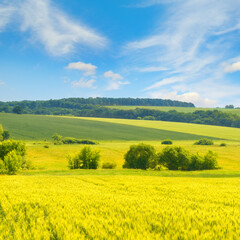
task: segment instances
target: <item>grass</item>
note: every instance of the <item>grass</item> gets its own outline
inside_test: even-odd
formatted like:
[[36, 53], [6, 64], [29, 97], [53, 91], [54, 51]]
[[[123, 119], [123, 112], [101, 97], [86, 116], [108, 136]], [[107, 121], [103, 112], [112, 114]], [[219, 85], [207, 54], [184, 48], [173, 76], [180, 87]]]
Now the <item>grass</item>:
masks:
[[123, 140], [127, 141], [132, 140], [138, 141], [157, 140], [162, 140], [168, 138], [175, 140], [186, 140], [184, 139], [195, 140], [205, 137], [204, 135], [197, 135], [189, 133], [182, 133], [169, 130], [159, 129], [155, 129], [149, 126], [137, 126], [125, 124], [120, 122], [118, 123], [106, 121], [102, 121], [98, 119], [94, 119], [67, 117], [46, 116], [30, 115], [26, 115], [6, 114], [0, 113], [0, 122], [4, 128], [10, 131], [12, 137], [16, 139], [27, 140], [50, 140], [53, 134], [57, 133], [66, 137], [73, 137], [81, 139], [104, 140]]
[[[108, 123], [116, 123], [134, 126], [143, 127], [153, 128], [155, 129], [171, 131], [175, 132], [192, 134], [195, 135], [203, 135], [208, 137], [209, 138], [215, 138], [231, 140], [240, 142], [240, 129], [238, 128], [215, 126], [197, 124], [185, 123], [172, 122], [160, 121], [138, 120], [121, 119], [99, 118], [80, 118], [95, 121], [100, 121]], [[72, 117], [64, 117], [67, 118], [74, 118]]]
[[[35, 167], [37, 171], [41, 170], [46, 171], [50, 170], [51, 171], [57, 170], [59, 171], [63, 170], [63, 171], [67, 170], [67, 164], [66, 155], [80, 151], [84, 147], [81, 145], [54, 145], [48, 142], [49, 148], [44, 148], [45, 142], [27, 142], [27, 158], [33, 162]], [[227, 147], [219, 147], [221, 141], [215, 141], [215, 145], [211, 146], [203, 146], [193, 145], [194, 141], [175, 141], [172, 146], [181, 146], [193, 153], [197, 153], [204, 155], [207, 151], [212, 150], [218, 154], [218, 161], [223, 170], [228, 171], [233, 171], [240, 170], [240, 161], [239, 157], [240, 147], [240, 143], [235, 142], [227, 141]], [[128, 150], [130, 145], [140, 143], [137, 141], [128, 141], [124, 142], [114, 141], [111, 142], [107, 141], [102, 141], [98, 146], [91, 146], [100, 150], [101, 154], [101, 164], [105, 162], [115, 162], [117, 165], [117, 170], [121, 169], [124, 162], [124, 155]], [[146, 143], [153, 145], [159, 153], [166, 146], [162, 145], [160, 141], [143, 141]]]
[[179, 112], [190, 113], [199, 110], [207, 111], [209, 110], [213, 111], [214, 110], [222, 111], [222, 112], [235, 114], [240, 115], [240, 109], [234, 109], [216, 108], [205, 108], [181, 107], [175, 107], [151, 106], [107, 106], [108, 108], [126, 110], [132, 110], [138, 108], [150, 109], [162, 111], [166, 111], [175, 110]]

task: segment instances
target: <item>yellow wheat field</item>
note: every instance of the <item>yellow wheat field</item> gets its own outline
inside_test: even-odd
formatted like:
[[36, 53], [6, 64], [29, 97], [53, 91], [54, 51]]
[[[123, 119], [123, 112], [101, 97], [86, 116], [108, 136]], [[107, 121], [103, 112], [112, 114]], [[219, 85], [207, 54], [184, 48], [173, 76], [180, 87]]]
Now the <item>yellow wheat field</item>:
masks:
[[0, 183], [0, 239], [32, 239], [36, 240], [59, 239], [170, 239], [202, 239], [239, 239], [240, 233], [240, 178], [180, 178], [176, 177], [170, 178], [147, 176], [0, 176]]

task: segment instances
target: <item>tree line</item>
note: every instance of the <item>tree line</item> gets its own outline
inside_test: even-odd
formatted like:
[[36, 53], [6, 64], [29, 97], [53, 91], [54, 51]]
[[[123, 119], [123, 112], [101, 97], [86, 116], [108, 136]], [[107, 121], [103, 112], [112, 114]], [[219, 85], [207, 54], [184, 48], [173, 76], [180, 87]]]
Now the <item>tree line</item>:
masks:
[[[12, 102], [8, 102], [4, 103], [0, 102], [0, 112], [14, 113], [19, 114], [23, 113], [26, 114], [53, 115], [69, 115], [81, 117], [90, 117], [109, 118], [132, 119], [157, 120], [163, 121], [178, 122], [212, 125], [232, 127], [240, 128], [240, 117], [237, 115], [216, 110], [212, 110], [206, 111], [200, 110], [190, 113], [179, 112], [175, 110], [171, 110], [167, 112], [158, 110], [151, 109], [147, 109], [139, 108], [128, 110], [109, 108], [99, 105], [74, 103], [74, 100], [78, 101], [78, 98], [74, 98], [72, 99], [53, 100], [45, 101], [32, 101]], [[98, 98], [101, 99], [106, 99], [104, 98]]]
[[6, 112], [7, 108], [11, 109], [16, 106], [20, 106], [25, 109], [29, 109], [31, 110], [45, 108], [57, 108], [74, 109], [78, 109], [82, 107], [82, 105], [88, 105], [111, 106], [115, 106], [113, 105], [120, 106], [165, 106], [188, 107], [195, 107], [194, 104], [185, 102], [170, 100], [161, 99], [141, 98], [102, 98], [99, 97], [95, 98], [66, 98], [57, 100], [35, 101], [20, 101], [4, 102], [0, 102], [0, 108], [5, 108]]

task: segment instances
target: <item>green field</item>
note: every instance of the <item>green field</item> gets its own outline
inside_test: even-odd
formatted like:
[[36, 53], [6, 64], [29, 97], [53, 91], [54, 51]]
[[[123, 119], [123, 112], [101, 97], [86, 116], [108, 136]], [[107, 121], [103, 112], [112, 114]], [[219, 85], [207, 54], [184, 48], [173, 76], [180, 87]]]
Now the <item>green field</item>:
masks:
[[205, 108], [181, 107], [173, 107], [155, 106], [107, 106], [105, 107], [117, 109], [128, 110], [139, 108], [150, 109], [162, 111], [166, 111], [175, 110], [179, 112], [190, 113], [199, 110], [207, 111], [209, 110], [213, 111], [214, 110], [222, 111], [222, 112], [235, 114], [240, 115], [240, 109], [234, 109], [216, 108]]
[[[184, 239], [238, 239], [240, 234], [240, 202], [240, 129], [205, 125], [156, 121], [86, 118], [4, 114], [0, 114], [0, 123], [12, 133], [13, 138], [26, 141], [27, 150], [27, 158], [33, 162], [35, 169], [21, 172], [16, 176], [0, 176], [0, 239], [50, 239], [77, 239], [171, 239], [175, 240]], [[173, 138], [175, 146], [182, 146], [193, 153], [205, 154], [209, 150], [217, 152], [220, 169], [216, 170], [184, 172], [178, 171], [128, 170], [122, 169], [125, 154], [131, 144], [143, 142], [153, 145], [160, 152], [164, 147], [160, 141], [165, 138]], [[64, 136], [97, 140], [99, 144], [92, 147], [101, 150], [101, 163], [109, 161], [117, 163], [117, 170], [68, 170], [66, 157], [67, 153], [75, 153], [82, 149], [84, 145], [54, 145], [51, 141], [51, 136], [56, 132]], [[211, 146], [197, 146], [192, 143], [203, 136], [212, 138], [215, 144]], [[226, 148], [218, 145], [223, 142], [227, 143]]]
[[121, 120], [119, 123], [103, 121], [100, 119], [75, 118], [48, 116], [26, 115], [0, 114], [0, 122], [4, 128], [9, 130], [11, 133], [13, 138], [25, 140], [43, 140], [45, 139], [50, 140], [54, 133], [57, 133], [61, 135], [84, 139], [103, 140], [127, 140], [125, 141], [134, 140], [138, 141], [157, 140], [162, 140], [167, 138], [171, 138], [175, 140], [195, 140], [205, 136], [198, 133], [198, 135], [189, 133], [178, 132], [161, 129], [154, 129], [149, 126], [137, 126], [125, 124], [125, 122], [121, 123]]

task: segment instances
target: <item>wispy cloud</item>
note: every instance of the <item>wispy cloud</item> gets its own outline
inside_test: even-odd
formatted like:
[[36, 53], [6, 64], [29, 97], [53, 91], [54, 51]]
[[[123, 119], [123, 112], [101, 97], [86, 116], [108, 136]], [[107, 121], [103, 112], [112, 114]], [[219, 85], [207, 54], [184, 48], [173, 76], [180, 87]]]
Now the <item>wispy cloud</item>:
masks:
[[8, 23], [13, 16], [20, 26], [20, 30], [23, 32], [28, 32], [31, 34], [33, 42], [41, 43], [50, 54], [58, 56], [73, 52], [77, 45], [83, 45], [96, 48], [101, 48], [105, 46], [107, 42], [106, 38], [97, 33], [92, 29], [84, 25], [84, 24], [77, 20], [72, 19], [59, 9], [53, 5], [52, 1], [48, 0], [23, 0], [21, 1], [13, 0], [5, 4], [0, 4], [0, 30]]
[[[157, 81], [144, 90], [151, 91], [157, 88], [161, 87], [160, 91], [164, 92], [164, 87], [171, 91], [175, 91], [180, 92], [180, 95], [190, 92], [195, 92], [192, 87], [197, 83], [202, 84], [205, 79], [215, 83], [215, 87], [221, 87], [229, 84], [224, 75], [224, 70], [221, 65], [226, 61], [229, 56], [233, 57], [235, 53], [234, 49], [237, 45], [236, 38], [240, 29], [240, 2], [233, 0], [226, 1], [224, 0], [175, 0], [171, 1], [157, 0], [148, 0], [140, 2], [139, 6], [146, 7], [158, 4], [167, 4], [166, 21], [161, 21], [155, 30], [155, 34], [146, 37], [129, 43], [125, 47], [125, 51], [134, 61], [135, 66], [131, 66], [134, 70], [140, 66], [148, 65], [150, 69], [154, 70], [154, 68], [163, 66], [168, 69], [159, 75]], [[197, 92], [202, 96], [212, 96], [212, 92]], [[232, 66], [234, 69], [238, 69], [237, 64]], [[230, 71], [230, 68], [226, 68], [225, 71]], [[219, 97], [213, 100], [220, 100]], [[176, 79], [182, 79], [180, 82]], [[184, 85], [184, 93], [182, 91]]]
[[0, 82], [0, 85], [4, 85], [5, 83], [4, 82]]
[[89, 63], [87, 64], [83, 62], [72, 62], [74, 63], [69, 63], [67, 67], [65, 68], [68, 69], [72, 69], [76, 70], [83, 71], [85, 76], [93, 75], [97, 74], [96, 73], [97, 66], [95, 66]]
[[169, 70], [171, 69], [159, 66], [149, 66], [151, 67], [138, 68], [137, 70], [140, 72], [160, 72]]
[[226, 66], [224, 69], [224, 70], [226, 73], [230, 73], [238, 71], [240, 71], [240, 62], [235, 62], [237, 63], [234, 63], [231, 65]]
[[78, 81], [75, 81], [71, 83], [73, 87], [80, 88], [91, 88], [95, 89], [96, 87], [95, 88], [94, 83], [97, 81], [94, 79], [88, 80], [84, 80], [82, 79]]
[[174, 77], [170, 78], [167, 78], [155, 83], [152, 85], [146, 88], [145, 91], [146, 91], [162, 87], [163, 86], [172, 84], [178, 82], [185, 80], [185, 78], [181, 77]]
[[110, 79], [108, 83], [107, 90], [118, 90], [122, 84], [123, 85], [131, 84], [127, 81], [121, 81], [123, 78], [120, 74], [112, 72], [113, 71], [108, 71], [104, 73], [104, 77]]
[[0, 32], [3, 31], [6, 26], [11, 20], [13, 16], [13, 12], [16, 10], [15, 7], [10, 4], [6, 1], [2, 1], [4, 2], [0, 3]]

